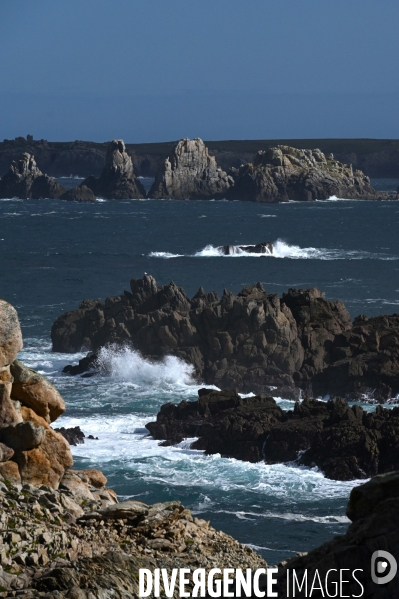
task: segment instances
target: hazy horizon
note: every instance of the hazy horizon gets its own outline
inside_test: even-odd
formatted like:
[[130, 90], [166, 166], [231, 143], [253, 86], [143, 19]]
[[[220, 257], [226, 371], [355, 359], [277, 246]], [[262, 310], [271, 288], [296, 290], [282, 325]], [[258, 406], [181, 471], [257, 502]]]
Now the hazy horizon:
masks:
[[215, 2], [204, 0], [199, 5], [177, 0], [167, 4], [160, 0], [116, 0], [112, 5], [106, 0], [61, 0], [56, 3], [44, 0], [29, 5], [22, 0], [3, 0], [0, 7], [0, 37], [4, 59], [0, 65], [0, 104], [2, 115], [0, 139], [26, 135], [57, 141], [81, 139], [99, 141], [122, 137], [129, 143], [159, 142], [197, 136], [207, 140], [248, 139], [298, 139], [359, 138], [394, 139], [399, 137], [399, 113], [397, 109], [399, 89], [394, 57], [399, 55], [399, 4], [394, 0], [376, 4], [373, 0], [337, 0], [333, 3], [321, 3], [317, 0], [287, 0], [283, 3], [268, 3], [258, 0], [247, 3], [237, 0]]

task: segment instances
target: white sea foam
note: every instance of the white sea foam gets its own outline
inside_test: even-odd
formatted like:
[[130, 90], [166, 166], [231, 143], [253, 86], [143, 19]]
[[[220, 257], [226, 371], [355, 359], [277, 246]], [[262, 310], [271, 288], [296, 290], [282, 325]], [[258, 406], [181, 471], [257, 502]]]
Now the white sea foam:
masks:
[[194, 367], [174, 356], [168, 356], [158, 362], [153, 362], [142, 357], [139, 352], [127, 347], [111, 347], [100, 349], [98, 356], [98, 365], [103, 372], [111, 375], [114, 380], [128, 382], [139, 387], [149, 387], [158, 389], [171, 386], [176, 387], [184, 387], [194, 385]]
[[167, 252], [151, 252], [148, 257], [161, 258], [167, 259], [180, 257], [184, 256], [181, 254], [175, 254]]
[[149, 257], [169, 259], [181, 257], [208, 258], [238, 258], [242, 257], [255, 258], [263, 257], [281, 259], [309, 259], [324, 260], [328, 261], [333, 260], [358, 260], [365, 259], [388, 260], [399, 260], [399, 256], [394, 256], [383, 253], [375, 253], [367, 251], [309, 247], [301, 247], [297, 245], [290, 244], [283, 240], [277, 239], [273, 244], [273, 252], [269, 253], [255, 253], [242, 250], [239, 246], [250, 245], [249, 243], [245, 243], [231, 246], [232, 253], [227, 255], [224, 252], [222, 246], [207, 245], [202, 249], [193, 254], [184, 255], [167, 252], [150, 252]]

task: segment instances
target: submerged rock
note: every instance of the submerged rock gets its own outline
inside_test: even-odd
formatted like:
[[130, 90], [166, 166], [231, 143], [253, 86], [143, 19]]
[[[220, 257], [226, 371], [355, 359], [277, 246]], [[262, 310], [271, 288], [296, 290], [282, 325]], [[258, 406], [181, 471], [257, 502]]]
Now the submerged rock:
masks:
[[37, 166], [33, 155], [27, 153], [23, 153], [19, 161], [13, 161], [8, 172], [3, 177], [0, 182], [0, 197], [17, 197], [23, 199], [45, 199], [43, 198], [58, 199], [66, 190], [53, 178], [43, 174]]
[[94, 196], [98, 196], [110, 199], [140, 199], [146, 196], [145, 189], [135, 174], [132, 160], [126, 151], [124, 141], [122, 140], [113, 140], [108, 147], [104, 167], [100, 176], [98, 179], [91, 176], [84, 180], [80, 187], [87, 187], [93, 192]]
[[225, 197], [228, 190], [233, 183], [233, 179], [217, 165], [215, 157], [209, 155], [208, 150], [202, 140], [198, 138], [191, 140], [185, 138], [177, 142], [171, 154], [158, 169], [154, 182], [147, 197], [165, 199], [204, 199]]
[[228, 198], [231, 199], [260, 202], [273, 202], [324, 200], [333, 196], [350, 199], [396, 199], [392, 194], [378, 192], [371, 186], [370, 179], [364, 173], [334, 159], [332, 155], [326, 157], [319, 149], [309, 150], [301, 150], [287, 146], [281, 145], [266, 151], [260, 151], [256, 154], [252, 163], [244, 165], [234, 172], [234, 185], [229, 189]]

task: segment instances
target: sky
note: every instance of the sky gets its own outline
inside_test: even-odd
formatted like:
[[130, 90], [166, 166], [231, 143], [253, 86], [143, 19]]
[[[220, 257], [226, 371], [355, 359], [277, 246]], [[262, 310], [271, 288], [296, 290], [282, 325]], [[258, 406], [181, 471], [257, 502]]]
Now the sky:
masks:
[[128, 143], [167, 141], [187, 137], [200, 137], [206, 140], [231, 139], [356, 138], [399, 138], [399, 0], [196, 0], [34, 0], [0, 0], [0, 140], [28, 134], [54, 141], [81, 139], [99, 141], [122, 137]]

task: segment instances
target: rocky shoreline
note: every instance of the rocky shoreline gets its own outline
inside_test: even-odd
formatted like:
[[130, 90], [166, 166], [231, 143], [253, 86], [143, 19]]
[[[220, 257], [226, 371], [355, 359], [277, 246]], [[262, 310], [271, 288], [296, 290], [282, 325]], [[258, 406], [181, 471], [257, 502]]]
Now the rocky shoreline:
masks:
[[326, 155], [318, 149], [302, 149], [281, 145], [257, 152], [252, 161], [237, 168], [232, 167], [226, 172], [218, 164], [201, 139], [190, 140], [186, 138], [177, 141], [166, 159], [159, 164], [152, 187], [147, 194], [137, 175], [123, 140], [113, 140], [107, 147], [104, 166], [98, 179], [91, 175], [79, 185], [67, 191], [55, 179], [44, 174], [38, 168], [33, 154], [24, 152], [19, 160], [15, 160], [0, 181], [0, 198], [40, 199], [44, 198], [92, 202], [99, 196], [106, 199], [162, 199], [193, 200], [220, 199], [274, 203], [279, 202], [324, 200], [330, 197], [365, 200], [399, 200], [399, 194], [376, 191], [371, 185], [369, 177], [362, 172], [335, 159], [333, 154]]
[[131, 279], [129, 292], [104, 300], [84, 300], [78, 309], [63, 314], [54, 323], [51, 332], [53, 351], [71, 353], [85, 349], [92, 352], [76, 366], [68, 366], [65, 371], [71, 374], [80, 374], [96, 368], [97, 357], [95, 352], [107, 345], [129, 345], [150, 359], [160, 360], [167, 355], [173, 355], [192, 365], [199, 382], [244, 393], [254, 392], [294, 399], [298, 399], [301, 393], [316, 397], [330, 396], [376, 403], [395, 402], [399, 391], [399, 316], [395, 314], [371, 318], [360, 315], [352, 321], [343, 302], [327, 300], [319, 289], [290, 289], [280, 297], [276, 294], [269, 294], [260, 283], [246, 287], [237, 294], [225, 290], [221, 298], [214, 292], [207, 292], [201, 287], [191, 300], [174, 282], [160, 287], [152, 276], [146, 275], [141, 279]]

